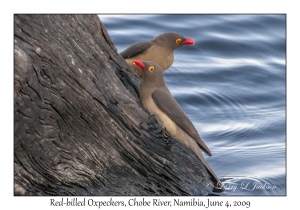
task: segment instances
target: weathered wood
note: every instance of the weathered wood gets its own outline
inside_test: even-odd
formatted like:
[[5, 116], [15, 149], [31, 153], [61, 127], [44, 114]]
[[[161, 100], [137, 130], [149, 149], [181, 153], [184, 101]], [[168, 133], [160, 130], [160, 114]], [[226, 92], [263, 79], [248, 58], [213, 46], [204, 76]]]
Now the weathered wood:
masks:
[[159, 126], [155, 119], [142, 109], [138, 97], [140, 79], [127, 65], [123, 58], [119, 55], [106, 30], [97, 15], [15, 15], [14, 20], [14, 178], [14, 189], [15, 195], [205, 195], [211, 191], [211, 187], [207, 188], [210, 183], [210, 177], [200, 161], [193, 153], [171, 137], [163, 130]]

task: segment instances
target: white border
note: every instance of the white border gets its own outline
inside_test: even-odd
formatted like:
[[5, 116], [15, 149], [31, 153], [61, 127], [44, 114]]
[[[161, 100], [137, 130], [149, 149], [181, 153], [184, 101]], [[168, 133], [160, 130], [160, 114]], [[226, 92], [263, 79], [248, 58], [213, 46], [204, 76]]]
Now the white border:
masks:
[[[1, 148], [0, 154], [1, 172], [1, 209], [14, 209], [18, 208], [39, 209], [52, 209], [56, 207], [50, 207], [50, 197], [14, 197], [13, 194], [13, 14], [18, 13], [84, 13], [88, 14], [92, 13], [96, 14], [103, 13], [170, 13], [212, 13], [216, 14], [221, 13], [264, 13], [287, 13], [287, 127], [287, 143], [288, 149], [287, 162], [287, 196], [277, 197], [270, 196], [266, 197], [208, 197], [212, 200], [228, 201], [241, 200], [250, 200], [252, 204], [249, 209], [259, 209], [286, 208], [290, 206], [296, 206], [298, 199], [297, 192], [299, 185], [296, 176], [299, 166], [298, 132], [299, 128], [299, 93], [300, 89], [299, 66], [299, 41], [300, 37], [299, 32], [299, 10], [296, 1], [264, 1], [260, 0], [244, 1], [223, 1], [219, 0], [201, 1], [158, 1], [154, 0], [148, 1], [132, 1], [128, 0], [124, 1], [83, 1], [78, 4], [76, 1], [59, 1], [55, 0], [49, 1], [22, 1], [18, 0], [7, 3], [2, 3], [1, 14], [1, 30], [0, 34], [1, 48], [1, 85], [0, 89], [1, 99]], [[133, 197], [113, 197], [116, 199], [127, 201]], [[107, 199], [111, 197], [94, 197], [95, 200]], [[122, 209], [120, 208], [104, 207], [101, 209]], [[161, 199], [173, 199], [173, 197], [164, 197]], [[209, 209], [223, 209], [219, 207]], [[134, 209], [141, 209], [139, 206]], [[174, 208], [177, 209], [186, 209], [184, 208]], [[181, 197], [185, 199], [188, 197]]]

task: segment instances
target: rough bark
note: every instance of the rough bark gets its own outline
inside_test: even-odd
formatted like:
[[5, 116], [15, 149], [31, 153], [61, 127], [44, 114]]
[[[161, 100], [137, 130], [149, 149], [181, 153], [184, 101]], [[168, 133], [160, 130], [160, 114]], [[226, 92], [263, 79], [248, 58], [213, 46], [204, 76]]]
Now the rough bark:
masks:
[[174, 139], [159, 126], [154, 117], [150, 115], [141, 107], [138, 96], [140, 80], [135, 72], [129, 68], [124, 60], [118, 53], [100, 19], [95, 15], [15, 15], [14, 21], [14, 195], [205, 195], [211, 192], [211, 187], [207, 188], [211, 178], [198, 158], [189, 150]]

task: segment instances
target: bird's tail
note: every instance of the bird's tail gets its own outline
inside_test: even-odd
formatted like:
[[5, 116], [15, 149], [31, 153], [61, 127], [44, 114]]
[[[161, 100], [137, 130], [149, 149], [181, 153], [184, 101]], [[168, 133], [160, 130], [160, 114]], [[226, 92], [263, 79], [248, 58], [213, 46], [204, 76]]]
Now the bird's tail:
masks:
[[206, 168], [213, 178], [214, 186], [214, 190], [217, 191], [224, 191], [223, 185], [222, 183], [212, 169], [205, 159], [202, 153], [201, 152], [200, 148], [198, 151], [194, 151], [194, 152], [198, 158], [199, 158]]

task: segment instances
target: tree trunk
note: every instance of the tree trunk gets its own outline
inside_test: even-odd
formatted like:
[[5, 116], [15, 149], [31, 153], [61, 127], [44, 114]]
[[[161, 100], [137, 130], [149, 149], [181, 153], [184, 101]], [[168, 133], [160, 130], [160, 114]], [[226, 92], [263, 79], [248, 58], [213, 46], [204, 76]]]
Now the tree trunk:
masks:
[[201, 162], [191, 151], [174, 139], [163, 129], [158, 124], [153, 116], [143, 110], [138, 98], [140, 80], [136, 73], [128, 67], [125, 61], [118, 53], [107, 32], [97, 15], [14, 15], [14, 182], [14, 195], [206, 195], [212, 191], [212, 185], [211, 178]]

